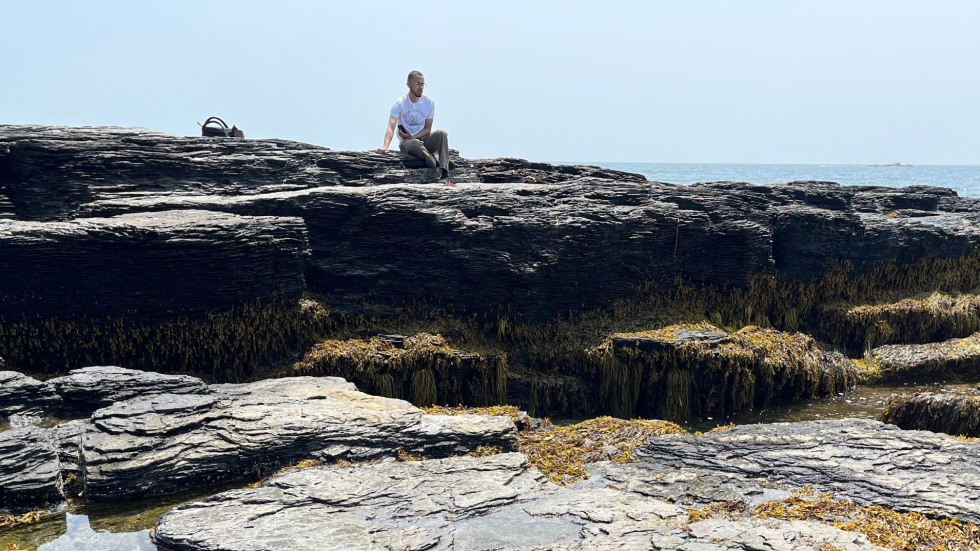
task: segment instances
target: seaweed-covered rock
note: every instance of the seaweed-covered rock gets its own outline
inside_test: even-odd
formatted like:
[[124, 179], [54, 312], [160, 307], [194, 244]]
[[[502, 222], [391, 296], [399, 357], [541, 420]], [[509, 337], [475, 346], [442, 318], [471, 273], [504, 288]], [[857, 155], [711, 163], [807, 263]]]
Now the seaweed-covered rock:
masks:
[[925, 296], [907, 298], [894, 302], [856, 305], [834, 304], [823, 307], [817, 319], [816, 333], [826, 340], [845, 349], [856, 356], [886, 344], [922, 344], [965, 337], [980, 330], [980, 295], [965, 293], [954, 294], [935, 292]]
[[904, 396], [899, 396], [892, 399], [881, 416], [882, 421], [908, 430], [922, 430], [974, 437], [980, 437], [980, 391], [975, 390], [970, 392], [922, 392]]
[[761, 408], [771, 401], [790, 400], [843, 392], [856, 382], [858, 368], [842, 354], [823, 350], [809, 336], [749, 326], [731, 334], [708, 324], [671, 326], [661, 329], [635, 333], [615, 334], [593, 351], [593, 356], [601, 363], [602, 377], [600, 396], [604, 407], [615, 415], [624, 418], [639, 416], [681, 421], [712, 415], [724, 415], [754, 407]]
[[928, 381], [944, 378], [975, 378], [980, 372], [980, 332], [961, 339], [952, 339], [942, 342], [922, 344], [894, 345], [886, 345], [873, 349], [865, 360], [870, 378], [881, 381]]
[[294, 370], [299, 374], [338, 376], [350, 381], [367, 392], [386, 397], [407, 399], [417, 406], [429, 406], [437, 404], [465, 404], [477, 407], [504, 404], [506, 397], [506, 357], [502, 352], [494, 351], [479, 353], [453, 349], [442, 336], [422, 333], [414, 336], [384, 335], [368, 339], [330, 340], [322, 341], [309, 350], [302, 359], [294, 364]]
[[114, 403], [138, 397], [145, 398], [161, 394], [205, 394], [210, 392], [208, 386], [198, 378], [184, 375], [170, 375], [130, 369], [114, 366], [92, 366], [71, 371], [68, 375], [52, 379], [48, 383], [63, 400], [64, 415], [71, 417], [87, 417], [97, 410]]

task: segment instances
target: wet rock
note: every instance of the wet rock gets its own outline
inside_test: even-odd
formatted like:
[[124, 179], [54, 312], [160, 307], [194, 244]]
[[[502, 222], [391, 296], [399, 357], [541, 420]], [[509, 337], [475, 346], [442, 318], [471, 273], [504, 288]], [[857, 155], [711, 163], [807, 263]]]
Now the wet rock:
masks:
[[0, 371], [0, 424], [9, 421], [9, 417], [13, 415], [25, 415], [39, 417], [50, 415], [60, 410], [61, 400], [52, 386], [46, 382], [42, 382], [20, 373], [12, 371]]
[[109, 218], [91, 218], [62, 222], [33, 222], [0, 220], [0, 271], [5, 275], [0, 291], [0, 317], [12, 321], [35, 318], [110, 315], [160, 319], [167, 315], [225, 309], [239, 303], [272, 298], [293, 299], [306, 289], [303, 272], [307, 246], [305, 227], [300, 219], [276, 217], [245, 217], [215, 212], [186, 210], [125, 215]]
[[448, 416], [426, 415], [406, 401], [369, 396], [357, 391], [352, 384], [337, 378], [296, 377], [239, 385], [214, 385], [209, 395], [163, 395], [120, 402], [92, 414], [90, 428], [84, 433], [83, 474], [86, 494], [91, 501], [135, 495], [160, 495], [237, 480], [250, 480], [303, 458], [344, 459], [395, 455], [400, 448], [406, 454], [432, 457], [469, 452], [479, 446], [497, 446], [508, 451], [516, 448], [516, 429], [510, 419], [481, 416]]
[[0, 511], [5, 510], [16, 512], [56, 504], [64, 500], [62, 488], [61, 474], [56, 442], [46, 430], [31, 426], [0, 432]]
[[941, 515], [973, 523], [980, 522], [980, 504], [973, 497], [980, 492], [980, 444], [957, 441], [946, 436], [924, 431], [905, 431], [893, 426], [870, 420], [845, 419], [841, 420], [737, 426], [730, 430], [701, 436], [675, 435], [650, 440], [645, 447], [632, 453], [639, 461], [678, 468], [694, 468], [798, 486], [809, 485], [820, 491], [828, 491], [861, 505], [885, 505], [899, 510]]
[[135, 370], [114, 366], [93, 366], [71, 371], [68, 375], [49, 380], [48, 384], [53, 387], [63, 402], [64, 415], [68, 417], [87, 417], [97, 410], [114, 403], [138, 397], [148, 397], [161, 394], [205, 394], [210, 392], [208, 386], [198, 378], [184, 375], [171, 375]]
[[689, 524], [685, 508], [612, 488], [555, 486], [528, 465], [521, 454], [503, 454], [485, 458], [464, 457], [404, 463], [390, 462], [349, 468], [327, 467], [293, 471], [277, 476], [258, 488], [226, 492], [200, 502], [180, 506], [162, 517], [153, 536], [156, 543], [174, 551], [279, 548], [319, 550], [356, 548], [574, 550], [599, 549], [813, 549], [820, 545], [846, 549], [874, 549], [863, 536], [808, 522], [776, 522], [745, 519], [733, 521], [714, 519]]
[[944, 378], [974, 378], [980, 374], [980, 333], [975, 333], [968, 337], [927, 344], [887, 345], [876, 348], [871, 351], [867, 362], [873, 378], [882, 381], [928, 381]]
[[892, 399], [880, 417], [883, 422], [892, 424], [904, 429], [915, 430], [923, 430], [972, 437], [980, 437], [980, 390], [964, 391], [922, 392], [904, 396], [899, 396]]

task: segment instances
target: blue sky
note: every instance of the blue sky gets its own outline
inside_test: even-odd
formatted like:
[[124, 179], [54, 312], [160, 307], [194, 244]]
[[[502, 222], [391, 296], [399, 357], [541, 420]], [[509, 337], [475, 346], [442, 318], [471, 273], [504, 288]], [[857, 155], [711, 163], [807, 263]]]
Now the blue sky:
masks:
[[635, 161], [656, 162], [980, 164], [980, 32], [980, 3], [972, 1], [835, 0], [565, 1], [421, 2], [368, 2], [175, 0], [150, 2], [36, 0], [4, 3], [0, 25], [0, 123], [141, 126], [179, 135], [197, 135], [197, 123], [214, 114], [245, 129], [249, 138], [286, 138], [344, 150], [368, 150], [381, 146], [389, 106], [404, 90], [407, 71], [421, 69], [437, 106], [435, 126], [448, 130], [451, 146], [468, 158], [512, 156], [541, 161]]

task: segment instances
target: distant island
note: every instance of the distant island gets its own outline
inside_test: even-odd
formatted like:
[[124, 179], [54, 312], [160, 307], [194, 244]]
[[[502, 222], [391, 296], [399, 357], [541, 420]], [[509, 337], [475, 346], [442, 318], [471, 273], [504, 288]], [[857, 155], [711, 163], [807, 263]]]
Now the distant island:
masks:
[[875, 167], [912, 167], [915, 165], [909, 164], [904, 164], [900, 162], [894, 162], [890, 163], [886, 163], [874, 164], [868, 166]]

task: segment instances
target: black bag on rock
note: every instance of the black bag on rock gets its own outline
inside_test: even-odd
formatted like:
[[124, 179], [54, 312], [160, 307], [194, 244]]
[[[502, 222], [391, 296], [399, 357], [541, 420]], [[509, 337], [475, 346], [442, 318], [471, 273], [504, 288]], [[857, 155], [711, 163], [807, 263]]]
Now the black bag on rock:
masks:
[[218, 117], [209, 117], [201, 127], [202, 137], [229, 137], [244, 138], [245, 136], [243, 131], [235, 126], [229, 128], [225, 122]]

